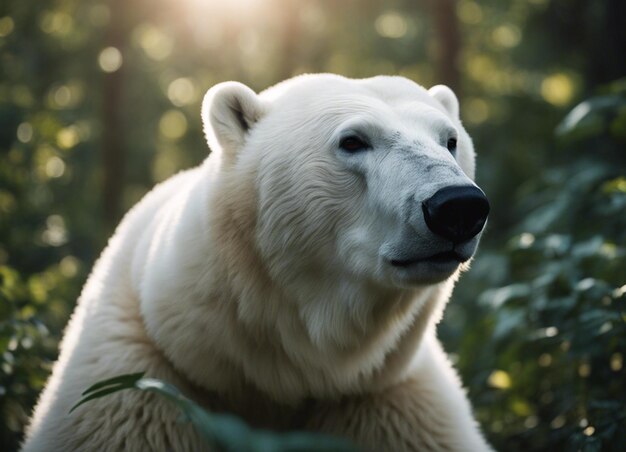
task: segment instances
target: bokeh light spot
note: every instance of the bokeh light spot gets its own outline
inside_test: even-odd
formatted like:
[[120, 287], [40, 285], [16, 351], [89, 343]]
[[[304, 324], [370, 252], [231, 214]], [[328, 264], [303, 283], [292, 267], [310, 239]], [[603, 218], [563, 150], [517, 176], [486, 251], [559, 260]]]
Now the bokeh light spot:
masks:
[[23, 122], [18, 126], [16, 135], [19, 141], [23, 143], [27, 143], [30, 142], [33, 136], [33, 128], [31, 124], [27, 122]]
[[610, 369], [616, 372], [620, 371], [623, 367], [623, 356], [621, 353], [617, 352], [611, 355], [610, 362]]
[[187, 132], [187, 121], [184, 114], [177, 110], [169, 110], [163, 114], [159, 122], [159, 132], [165, 137], [172, 140], [176, 140], [182, 137]]
[[524, 232], [519, 237], [519, 247], [523, 249], [530, 248], [528, 247], [532, 246], [535, 241], [535, 237], [532, 233]]
[[493, 60], [489, 56], [482, 54], [477, 55], [469, 58], [467, 62], [467, 69], [471, 77], [479, 81], [489, 80], [493, 79], [493, 75], [497, 72], [497, 66]]
[[45, 33], [50, 34], [64, 35], [68, 33], [72, 30], [74, 21], [70, 15], [64, 12], [58, 11], [48, 11], [43, 13], [40, 20], [40, 27]]
[[101, 51], [98, 58], [98, 62], [100, 67], [104, 72], [111, 73], [117, 71], [122, 65], [123, 60], [121, 52], [117, 48], [113, 47], [107, 47]]
[[614, 193], [626, 193], [626, 177], [622, 176], [609, 180], [602, 185], [602, 191], [609, 194]]
[[511, 24], [504, 24], [495, 28], [492, 34], [492, 38], [496, 45], [506, 48], [511, 48], [516, 46], [520, 43], [522, 34], [520, 29], [516, 26]]
[[552, 326], [545, 328], [543, 331], [544, 336], [547, 337], [553, 337], [557, 335], [558, 335], [559, 331], [558, 328], [554, 327], [555, 326]]
[[517, 398], [512, 401], [511, 406], [511, 410], [517, 415], [521, 417], [525, 417], [530, 415], [531, 411], [529, 404], [525, 401]]
[[578, 375], [583, 378], [588, 378], [591, 373], [591, 366], [587, 363], [581, 363], [578, 367]]
[[78, 105], [84, 99], [85, 86], [83, 81], [77, 80], [71, 80], [66, 84], [59, 86], [54, 86], [53, 95], [54, 108], [72, 108]]
[[615, 298], [619, 298], [626, 294], [626, 285], [624, 285], [616, 289], [612, 292], [613, 297]]
[[61, 261], [59, 265], [60, 271], [63, 276], [67, 278], [72, 278], [77, 274], [80, 267], [80, 263], [78, 259], [73, 256], [65, 256]]
[[547, 367], [551, 365], [552, 361], [552, 356], [548, 353], [544, 353], [539, 356], [538, 361], [539, 366], [543, 367]]
[[15, 207], [17, 203], [15, 197], [12, 193], [4, 190], [0, 190], [0, 212], [7, 214], [11, 212]]
[[592, 426], [587, 426], [583, 431], [584, 435], [588, 436], [592, 436], [595, 432], [595, 428]]
[[50, 215], [46, 221], [46, 228], [42, 234], [42, 241], [46, 244], [52, 246], [60, 246], [66, 243], [68, 239], [67, 231], [64, 219], [59, 215]]
[[613, 329], [613, 325], [612, 322], [608, 321], [602, 324], [598, 330], [599, 334], [604, 334], [612, 330]]
[[173, 49], [173, 42], [171, 38], [154, 26], [149, 24], [144, 23], [136, 27], [133, 31], [133, 40], [146, 54], [150, 58], [157, 61], [161, 61], [167, 58], [171, 53]]
[[376, 19], [375, 24], [375, 28], [378, 34], [383, 37], [395, 39], [400, 38], [406, 35], [408, 27], [406, 19], [400, 14], [397, 12], [391, 11], [383, 14]]
[[564, 106], [571, 102], [574, 95], [575, 87], [572, 78], [566, 74], [562, 73], [557, 73], [544, 78], [541, 84], [541, 95], [546, 101], [556, 106]]
[[5, 17], [0, 18], [0, 37], [5, 37], [7, 36], [13, 31], [14, 27], [14, 23], [13, 19], [9, 16], [5, 16]]
[[461, 21], [465, 23], [474, 25], [480, 23], [483, 19], [483, 13], [482, 9], [480, 5], [473, 1], [462, 1], [458, 3], [457, 10], [457, 15]]
[[52, 102], [52, 106], [55, 108], [66, 108], [71, 105], [72, 98], [71, 91], [68, 86], [64, 85], [56, 87], [52, 90], [50, 98]]
[[188, 78], [178, 78], [170, 83], [167, 90], [167, 94], [169, 99], [175, 106], [180, 107], [188, 104], [196, 100], [196, 95], [197, 95], [195, 86], [192, 80]]
[[65, 169], [65, 163], [60, 158], [56, 156], [52, 156], [46, 163], [45, 169], [46, 175], [50, 178], [58, 178], [64, 175]]
[[531, 429], [534, 428], [539, 424], [539, 420], [537, 416], [533, 415], [527, 417], [524, 421], [524, 425], [527, 429]]
[[557, 416], [551, 421], [550, 426], [553, 429], [557, 429], [561, 428], [565, 425], [566, 421], [565, 417], [561, 415], [560, 415], [558, 416]]
[[80, 138], [79, 133], [77, 127], [72, 125], [67, 127], [63, 128], [57, 132], [57, 143], [60, 147], [65, 149], [69, 149], [73, 147], [80, 142]]
[[494, 388], [501, 389], [507, 389], [511, 387], [512, 381], [508, 373], [502, 370], [494, 370], [489, 376], [487, 381], [489, 385]]

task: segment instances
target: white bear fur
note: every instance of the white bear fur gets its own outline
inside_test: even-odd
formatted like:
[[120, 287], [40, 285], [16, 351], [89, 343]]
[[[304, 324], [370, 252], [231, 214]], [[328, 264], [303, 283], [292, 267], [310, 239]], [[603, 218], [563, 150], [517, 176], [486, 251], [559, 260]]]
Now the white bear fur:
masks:
[[[425, 199], [448, 184], [472, 184], [475, 151], [458, 118], [458, 101], [450, 89], [440, 85], [428, 91], [405, 78], [387, 76], [356, 81], [328, 74], [302, 76], [282, 83], [258, 95], [240, 83], [226, 82], [209, 90], [201, 113], [212, 154], [200, 167], [179, 174], [154, 188], [122, 221], [96, 265], [82, 293], [63, 340], [59, 359], [35, 410], [22, 450], [29, 451], [108, 450], [203, 450], [207, 447], [190, 425], [180, 424], [176, 408], [158, 397], [130, 390], [90, 402], [67, 414], [87, 386], [109, 377], [146, 370], [148, 376], [167, 380], [210, 410], [234, 412], [254, 426], [278, 430], [305, 429], [347, 436], [364, 449], [398, 451], [427, 450], [490, 451], [478, 429], [462, 387], [436, 337], [435, 328], [461, 267], [442, 277], [420, 271], [405, 275], [389, 269], [380, 256], [408, 248], [426, 253], [436, 249], [439, 243], [413, 211], [408, 213], [416, 237], [408, 239], [399, 210], [407, 196]], [[382, 147], [347, 156], [337, 150], [338, 133], [353, 126], [363, 128]], [[459, 134], [456, 160], [438, 140], [444, 132]], [[410, 162], [410, 153], [438, 164], [432, 172]]]

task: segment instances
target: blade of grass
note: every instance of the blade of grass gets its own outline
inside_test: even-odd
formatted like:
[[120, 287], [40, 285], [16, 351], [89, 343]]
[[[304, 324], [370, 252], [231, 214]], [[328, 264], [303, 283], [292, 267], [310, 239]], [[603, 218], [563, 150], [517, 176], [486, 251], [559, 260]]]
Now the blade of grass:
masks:
[[142, 378], [145, 374], [145, 372], [123, 375], [100, 381], [94, 384], [85, 390], [81, 395], [87, 395], [87, 394], [108, 386], [116, 385], [120, 384], [125, 385], [129, 388], [134, 387], [136, 382]]
[[93, 399], [100, 398], [112, 393], [127, 389], [131, 389], [134, 387], [129, 387], [121, 385], [116, 385], [118, 386], [107, 387], [99, 391], [93, 392], [88, 395], [84, 397], [76, 404], [70, 409], [69, 413], [71, 413], [77, 408], [83, 404]]

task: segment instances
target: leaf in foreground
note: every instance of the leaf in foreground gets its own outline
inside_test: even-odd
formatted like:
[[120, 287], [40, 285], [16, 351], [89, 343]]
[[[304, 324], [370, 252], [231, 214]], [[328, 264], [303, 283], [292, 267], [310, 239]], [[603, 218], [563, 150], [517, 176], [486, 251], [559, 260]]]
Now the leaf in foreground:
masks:
[[304, 432], [296, 432], [285, 434], [277, 434], [269, 431], [252, 429], [237, 417], [227, 414], [213, 414], [208, 412], [183, 395], [174, 385], [154, 378], [143, 378], [144, 373], [136, 373], [112, 378], [96, 383], [83, 392], [83, 398], [71, 409], [70, 413], [79, 406], [91, 400], [109, 395], [118, 391], [128, 389], [136, 389], [156, 393], [176, 404], [183, 414], [185, 420], [191, 422], [199, 433], [212, 445], [218, 450], [223, 451], [286, 452], [352, 452], [357, 450], [348, 440]]

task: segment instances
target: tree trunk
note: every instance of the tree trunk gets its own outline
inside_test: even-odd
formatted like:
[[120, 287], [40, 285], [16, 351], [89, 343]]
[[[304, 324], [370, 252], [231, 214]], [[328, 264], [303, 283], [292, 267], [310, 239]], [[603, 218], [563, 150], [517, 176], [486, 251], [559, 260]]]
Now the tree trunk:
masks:
[[283, 29], [281, 33], [281, 40], [282, 44], [280, 66], [277, 68], [276, 81], [281, 81], [286, 79], [292, 77], [298, 63], [298, 53], [300, 49], [301, 41], [301, 23], [299, 13], [300, 8], [297, 2], [293, 1], [288, 1], [281, 6], [283, 18]]
[[458, 97], [461, 86], [458, 64], [460, 49], [460, 37], [459, 26], [456, 14], [457, 0], [430, 0], [430, 6], [433, 19], [434, 29], [434, 33], [436, 41], [436, 51], [435, 58], [437, 82], [448, 86], [453, 89]]
[[[120, 219], [122, 194], [125, 183], [125, 172], [126, 162], [125, 153], [124, 126], [121, 114], [124, 64], [122, 60], [122, 66], [116, 71], [105, 74], [103, 85], [103, 111], [102, 122], [103, 130], [102, 153], [103, 177], [102, 182], [103, 210], [104, 220], [107, 227], [113, 228]], [[115, 47], [123, 53], [126, 37], [124, 25], [125, 21], [123, 11], [124, 5], [121, 0], [113, 0], [109, 2], [111, 18], [105, 45]]]

